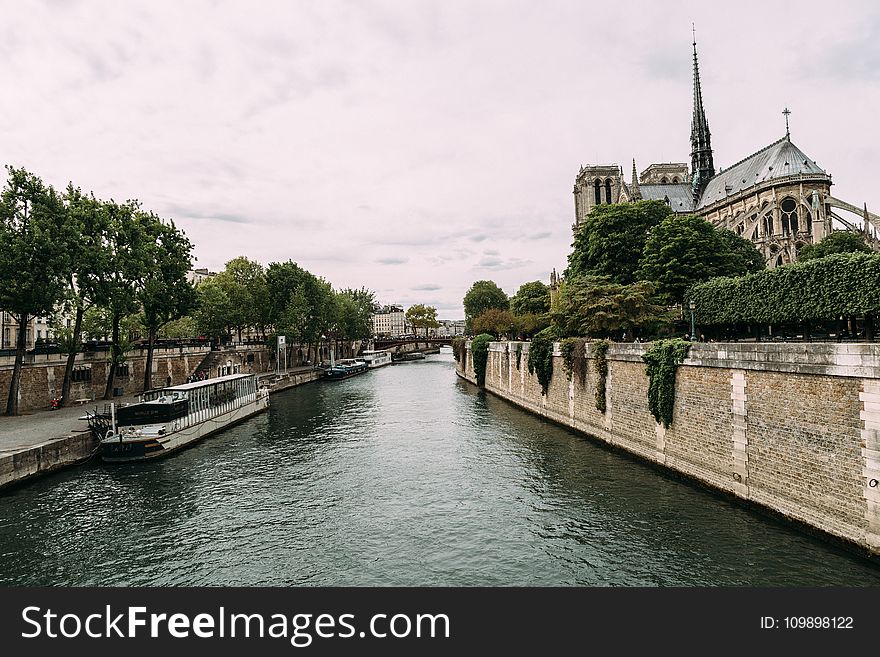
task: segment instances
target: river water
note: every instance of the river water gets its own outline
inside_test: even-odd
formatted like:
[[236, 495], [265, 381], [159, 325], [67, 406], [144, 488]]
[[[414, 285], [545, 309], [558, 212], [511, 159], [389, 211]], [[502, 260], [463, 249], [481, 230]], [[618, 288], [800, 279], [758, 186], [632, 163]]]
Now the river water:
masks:
[[523, 412], [455, 377], [452, 356], [434, 355], [423, 361], [393, 365], [341, 382], [319, 382], [272, 396], [270, 411], [175, 455], [152, 463], [110, 466], [97, 462], [51, 475], [0, 495], [0, 585], [579, 585], [583, 586], [880, 585], [880, 566], [667, 476], [647, 466]]

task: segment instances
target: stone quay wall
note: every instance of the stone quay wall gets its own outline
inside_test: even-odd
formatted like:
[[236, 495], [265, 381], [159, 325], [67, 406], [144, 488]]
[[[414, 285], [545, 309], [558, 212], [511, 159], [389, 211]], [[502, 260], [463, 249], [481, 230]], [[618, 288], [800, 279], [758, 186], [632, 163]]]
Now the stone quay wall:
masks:
[[[667, 430], [655, 421], [647, 406], [648, 379], [641, 357], [651, 345], [614, 343], [607, 351], [606, 412], [596, 409], [595, 394], [598, 377], [592, 347], [587, 343], [588, 372], [583, 384], [575, 373], [568, 381], [558, 343], [555, 347], [553, 377], [545, 396], [535, 376], [528, 373], [528, 343], [495, 342], [490, 345], [484, 389], [521, 407], [739, 499], [856, 546], [873, 555], [880, 556], [880, 345], [812, 343], [695, 343], [677, 372], [673, 421]], [[464, 363], [456, 364], [459, 376], [476, 383], [469, 343]], [[517, 368], [517, 344], [521, 344], [520, 364]]]

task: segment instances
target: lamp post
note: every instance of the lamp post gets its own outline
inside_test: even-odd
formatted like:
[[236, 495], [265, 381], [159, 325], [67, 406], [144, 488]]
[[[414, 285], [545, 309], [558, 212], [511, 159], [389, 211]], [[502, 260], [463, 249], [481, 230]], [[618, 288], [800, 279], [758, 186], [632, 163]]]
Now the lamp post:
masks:
[[688, 304], [690, 312], [691, 320], [691, 341], [696, 341], [695, 330], [695, 318], [694, 313], [696, 305], [695, 306], [695, 302], [692, 298]]

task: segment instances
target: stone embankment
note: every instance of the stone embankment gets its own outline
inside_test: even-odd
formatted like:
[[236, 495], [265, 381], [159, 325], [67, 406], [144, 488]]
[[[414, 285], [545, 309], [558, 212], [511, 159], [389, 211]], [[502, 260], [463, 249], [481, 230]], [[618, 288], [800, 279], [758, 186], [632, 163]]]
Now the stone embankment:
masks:
[[[9, 418], [0, 418], [0, 488], [23, 482], [37, 476], [86, 461], [97, 454], [98, 444], [91, 434], [83, 417], [86, 410], [103, 409], [104, 401], [98, 400], [85, 405], [53, 411], [45, 411]], [[258, 384], [268, 387], [271, 394], [320, 379], [321, 370], [311, 367], [300, 367], [280, 375], [269, 373], [258, 375]], [[226, 361], [241, 359], [243, 364], [247, 364], [247, 353], [228, 350], [223, 355], [224, 368]], [[115, 399], [116, 403], [131, 403], [137, 400], [135, 395]]]
[[[576, 373], [568, 381], [558, 343], [554, 355], [553, 375], [546, 396], [527, 366], [529, 343], [491, 343], [484, 389], [519, 406], [690, 479], [859, 548], [875, 556], [880, 555], [880, 345], [816, 343], [726, 343], [694, 344], [677, 372], [673, 422], [667, 429], [653, 419], [647, 401], [649, 381], [641, 358], [650, 344], [612, 344], [607, 352], [606, 411], [597, 410], [596, 391], [599, 380], [592, 348], [586, 344], [587, 374], [582, 382]], [[457, 374], [475, 383], [469, 344], [464, 363], [457, 363]]]

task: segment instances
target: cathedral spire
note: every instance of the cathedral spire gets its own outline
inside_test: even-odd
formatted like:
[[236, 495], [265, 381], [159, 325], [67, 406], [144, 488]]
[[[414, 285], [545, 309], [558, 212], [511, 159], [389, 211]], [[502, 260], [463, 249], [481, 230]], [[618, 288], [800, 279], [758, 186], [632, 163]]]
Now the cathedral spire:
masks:
[[633, 157], [632, 177], [631, 194], [631, 201], [642, 200], [642, 198], [639, 186], [638, 177], [635, 160]]
[[695, 206], [709, 180], [715, 175], [711, 144], [711, 137], [708, 123], [703, 105], [700, 81], [696, 42], [694, 36], [693, 47], [693, 111], [691, 141], [691, 155], [692, 183]]

